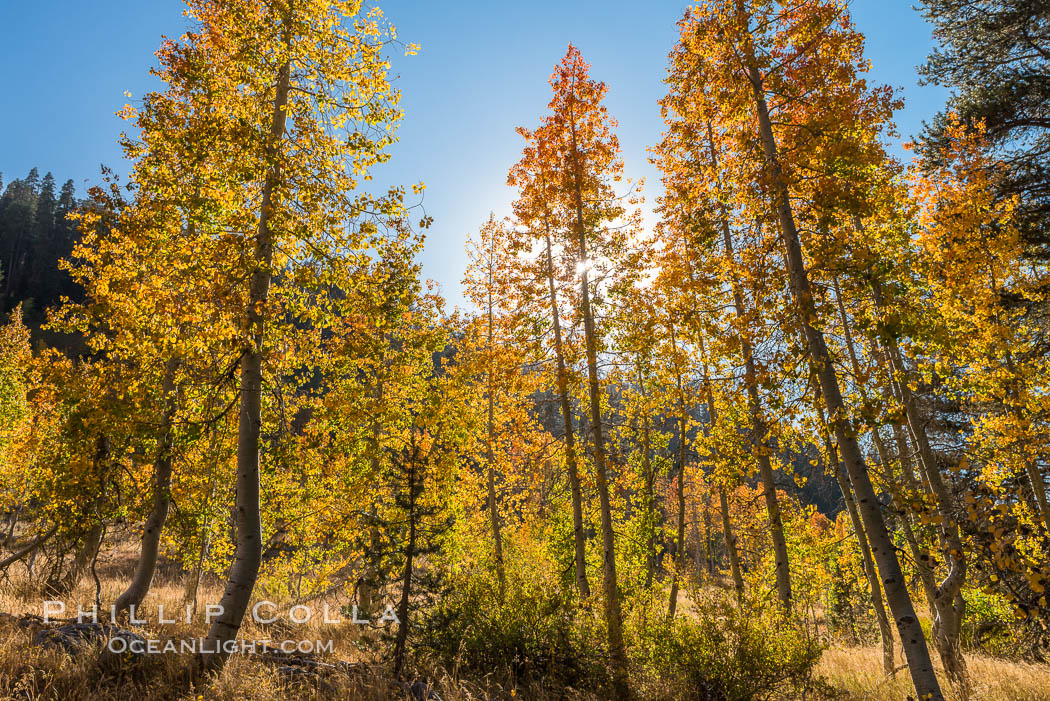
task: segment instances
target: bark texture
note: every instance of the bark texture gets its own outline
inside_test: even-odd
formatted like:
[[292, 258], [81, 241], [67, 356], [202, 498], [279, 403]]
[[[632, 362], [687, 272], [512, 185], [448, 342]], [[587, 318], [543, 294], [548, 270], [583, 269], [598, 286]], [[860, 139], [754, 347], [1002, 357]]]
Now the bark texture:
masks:
[[250, 341], [241, 360], [235, 516], [236, 544], [233, 561], [224, 593], [219, 604], [223, 611], [212, 623], [204, 641], [201, 662], [205, 670], [223, 665], [230, 654], [223, 649], [228, 642], [236, 639], [257, 579], [262, 553], [262, 536], [260, 490], [260, 448], [263, 347], [265, 320], [263, 314], [271, 286], [274, 243], [272, 218], [276, 192], [281, 176], [278, 154], [280, 141], [285, 136], [287, 116], [286, 108], [290, 85], [291, 67], [286, 61], [278, 71], [268, 149], [268, 169], [264, 179], [259, 220], [253, 255], [253, 269], [250, 277], [247, 319]]
[[[603, 585], [605, 616], [608, 635], [610, 660], [613, 673], [613, 692], [617, 699], [626, 699], [630, 696], [627, 681], [627, 662], [622, 629], [622, 615], [615, 560], [615, 537], [613, 528], [601, 405], [601, 396], [597, 362], [597, 335], [591, 303], [588, 270], [584, 264], [581, 271], [580, 294], [580, 309], [584, 321], [586, 358], [588, 371], [588, 390], [596, 486], [599, 498], [603, 552]], [[574, 188], [578, 253], [580, 262], [588, 261], [587, 235], [584, 221], [580, 155], [576, 140], [575, 123], [570, 120], [571, 147], [574, 170]]]
[[[761, 398], [758, 390], [756, 365], [751, 340], [743, 336], [741, 340], [741, 353], [743, 357], [750, 419], [752, 423], [751, 440], [759, 469], [759, 478], [763, 488], [763, 495], [766, 506], [773, 547], [778, 595], [781, 606], [787, 614], [791, 612], [792, 593], [789, 562], [781, 512], [766, 438], [768, 429], [763, 416]], [[720, 218], [725, 252], [728, 258], [734, 259], [734, 247], [727, 213], [723, 211]], [[745, 317], [747, 313], [739, 281], [734, 279], [732, 287], [735, 314], [739, 318]], [[717, 168], [717, 157], [708, 124], [710, 153], [713, 166]]]
[[174, 378], [177, 362], [173, 360], [168, 363], [162, 385], [164, 408], [160, 426], [160, 437], [154, 464], [153, 487], [153, 505], [143, 527], [139, 557], [130, 583], [114, 604], [115, 612], [119, 613], [140, 605], [150, 589], [155, 573], [158, 560], [161, 535], [169, 512], [171, 501], [170, 489], [173, 466], [173, 424], [176, 408]]
[[[823, 333], [815, 325], [815, 312], [808, 274], [786, 184], [781, 170], [775, 137], [765, 98], [765, 91], [750, 42], [745, 42], [744, 68], [750, 85], [765, 161], [766, 173], [772, 193], [784, 248], [792, 297], [800, 312], [802, 327], [812, 368], [818, 379], [843, 462], [849, 475], [865, 530], [868, 534], [874, 559], [878, 564], [887, 600], [893, 613], [918, 697], [932, 701], [943, 701], [943, 696], [914, 607], [855, 434], [845, 423], [846, 410], [838, 379]], [[743, 27], [748, 28], [749, 24], [742, 0], [736, 0]]]
[[573, 515], [574, 549], [574, 569], [577, 587], [581, 598], [588, 599], [591, 594], [586, 572], [586, 541], [583, 525], [582, 491], [578, 468], [572, 407], [569, 396], [568, 381], [568, 371], [566, 366], [560, 320], [560, 314], [554, 278], [550, 233], [549, 228], [545, 233], [545, 253], [548, 284], [554, 334], [559, 402], [562, 415], [564, 431], [566, 469], [569, 481]]

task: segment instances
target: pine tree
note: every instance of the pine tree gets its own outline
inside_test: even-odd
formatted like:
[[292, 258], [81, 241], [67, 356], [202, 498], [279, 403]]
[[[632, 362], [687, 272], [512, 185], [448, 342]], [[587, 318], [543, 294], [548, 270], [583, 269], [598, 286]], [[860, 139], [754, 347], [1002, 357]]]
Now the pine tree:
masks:
[[923, 0], [920, 10], [931, 25], [938, 45], [921, 68], [925, 82], [946, 87], [953, 91], [947, 106], [924, 129], [920, 139], [922, 155], [931, 163], [942, 163], [942, 155], [952, 139], [950, 131], [954, 120], [973, 127], [982, 122], [987, 132], [983, 150], [1000, 162], [1005, 174], [994, 193], [999, 201], [1017, 196], [1017, 225], [1030, 255], [1045, 261], [1050, 243], [1050, 228], [1047, 223], [1050, 210], [1050, 150], [1050, 8], [1039, 0]]

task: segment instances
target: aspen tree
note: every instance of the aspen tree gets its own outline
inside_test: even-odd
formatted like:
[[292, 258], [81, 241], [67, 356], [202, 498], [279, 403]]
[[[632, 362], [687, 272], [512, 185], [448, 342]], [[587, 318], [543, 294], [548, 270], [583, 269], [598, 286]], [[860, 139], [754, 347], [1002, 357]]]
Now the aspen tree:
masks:
[[544, 118], [544, 135], [551, 140], [552, 186], [557, 194], [557, 203], [566, 223], [567, 244], [574, 253], [579, 281], [578, 312], [583, 322], [587, 380], [587, 399], [596, 486], [600, 506], [603, 559], [603, 587], [605, 614], [617, 697], [627, 697], [626, 658], [623, 638], [621, 605], [616, 572], [616, 553], [609, 479], [609, 468], [598, 356], [601, 339], [596, 322], [593, 296], [597, 289], [590, 280], [602, 269], [602, 260], [616, 262], [624, 256], [629, 227], [612, 228], [609, 224], [625, 217], [623, 205], [612, 190], [612, 184], [621, 181], [623, 165], [617, 140], [612, 131], [616, 124], [602, 103], [608, 86], [589, 77], [589, 67], [571, 44], [566, 55], [549, 80], [555, 94], [548, 106], [552, 114]]
[[816, 313], [808, 268], [798, 230], [792, 199], [793, 170], [786, 172], [777, 140], [790, 125], [774, 128], [769, 101], [799, 94], [819, 82], [821, 88], [803, 104], [821, 110], [829, 108], [819, 99], [833, 95], [842, 83], [823, 79], [831, 65], [841, 68], [848, 88], [856, 69], [855, 40], [844, 9], [836, 3], [816, 0], [785, 4], [734, 0], [693, 6], [682, 23], [682, 53], [707, 84], [687, 97], [703, 107], [692, 112], [716, 121], [713, 137], [727, 144], [757, 144], [760, 150], [744, 152], [720, 170], [728, 177], [749, 182], [757, 176], [762, 186], [751, 205], [756, 215], [773, 210], [786, 266], [785, 280], [791, 292], [812, 370], [817, 375], [839, 452], [857, 497], [858, 506], [909, 663], [913, 682], [920, 697], [943, 699], [922, 632], [855, 433], [849, 428], [840, 382]]

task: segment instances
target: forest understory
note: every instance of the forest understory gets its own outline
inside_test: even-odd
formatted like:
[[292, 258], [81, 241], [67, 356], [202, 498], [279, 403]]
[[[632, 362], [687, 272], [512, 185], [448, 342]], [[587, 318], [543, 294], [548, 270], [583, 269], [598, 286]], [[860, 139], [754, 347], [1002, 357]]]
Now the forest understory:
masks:
[[[102, 601], [116, 601], [136, 561], [135, 530], [125, 527], [112, 534], [116, 544], [94, 562], [74, 590], [56, 599], [24, 571], [11, 570], [0, 585], [0, 698], [26, 700], [138, 701], [145, 699], [178, 701], [258, 699], [262, 701], [342, 699], [428, 701], [509, 701], [513, 699], [600, 701], [608, 697], [601, 688], [589, 688], [596, 680], [580, 680], [579, 688], [549, 679], [542, 665], [527, 671], [516, 665], [495, 666], [483, 673], [420, 651], [408, 677], [395, 674], [383, 652], [391, 627], [353, 625], [347, 596], [332, 596], [308, 599], [314, 610], [326, 605], [340, 624], [333, 626], [317, 620], [300, 624], [289, 620], [288, 608], [304, 599], [273, 600], [277, 622], [264, 625], [250, 622], [241, 629], [244, 639], [269, 642], [255, 652], [235, 653], [220, 674], [201, 680], [190, 677], [194, 661], [191, 653], [119, 654], [107, 649], [105, 637], [66, 647], [39, 633], [75, 622], [78, 604], [88, 610], [98, 594]], [[811, 666], [801, 672], [802, 684], [793, 690], [782, 685], [789, 675], [772, 674], [768, 686], [752, 695], [722, 695], [719, 691], [676, 686], [645, 671], [645, 661], [632, 661], [632, 677], [647, 680], [634, 688], [638, 698], [665, 701], [681, 699], [806, 699], [833, 701], [901, 701], [912, 694], [902, 655], [889, 675], [884, 668], [881, 646], [853, 634], [852, 640], [830, 630], [823, 610], [816, 610], [805, 627], [820, 644]], [[129, 631], [148, 639], [180, 641], [202, 637], [208, 632], [198, 610], [189, 624], [182, 620], [194, 581], [174, 560], [160, 563], [151, 591], [150, 605], [137, 614], [147, 622], [131, 625], [124, 614], [114, 625], [105, 612], [97, 619], [114, 630]], [[977, 645], [967, 651], [971, 683], [968, 697], [949, 691], [950, 700], [1041, 701], [1050, 698], [1050, 664], [1026, 662], [1000, 648], [992, 655]], [[750, 674], [748, 653], [724, 649], [721, 664], [735, 675]], [[277, 647], [281, 641], [331, 641], [331, 650], [285, 653]], [[200, 583], [196, 594], [200, 602], [218, 600], [223, 584], [213, 575]], [[716, 591], [731, 587], [728, 576], [722, 572], [714, 579], [705, 576], [706, 587]], [[44, 601], [62, 601], [67, 608], [44, 623]], [[873, 617], [861, 613], [854, 626], [868, 627], [867, 637], [877, 639]], [[158, 625], [157, 606], [163, 606], [178, 623]], [[690, 616], [694, 602], [683, 592], [678, 601], [683, 616]], [[94, 620], [89, 610], [81, 620], [88, 625]], [[547, 660], [554, 675], [561, 672]]]

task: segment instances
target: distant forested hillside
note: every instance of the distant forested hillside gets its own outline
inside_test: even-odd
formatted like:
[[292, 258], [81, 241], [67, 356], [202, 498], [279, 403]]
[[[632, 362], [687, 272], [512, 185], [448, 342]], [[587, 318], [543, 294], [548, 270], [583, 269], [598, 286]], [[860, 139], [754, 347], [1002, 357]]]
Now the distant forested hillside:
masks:
[[79, 236], [77, 226], [66, 216], [76, 209], [77, 202], [73, 180], [66, 180], [60, 188], [51, 172], [41, 177], [35, 167], [24, 177], [6, 182], [0, 177], [0, 312], [5, 318], [18, 304], [22, 304], [26, 323], [36, 330], [45, 321], [47, 308], [55, 305], [64, 297], [79, 299], [80, 291], [66, 271], [60, 269], [59, 261], [70, 254]]

